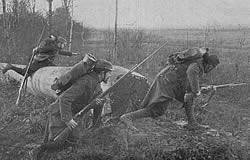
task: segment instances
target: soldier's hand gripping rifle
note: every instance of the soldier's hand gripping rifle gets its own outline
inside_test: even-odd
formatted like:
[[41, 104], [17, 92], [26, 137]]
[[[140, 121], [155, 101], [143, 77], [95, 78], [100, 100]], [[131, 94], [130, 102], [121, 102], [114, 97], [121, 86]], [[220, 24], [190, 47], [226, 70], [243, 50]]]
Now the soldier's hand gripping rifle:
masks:
[[[211, 85], [207, 87], [204, 88], [204, 90], [211, 90], [210, 96], [209, 97], [205, 104], [201, 106], [202, 108], [207, 106], [210, 100], [211, 100], [215, 93], [217, 89], [225, 88], [229, 87], [233, 87], [242, 86], [249, 85], [246, 83], [228, 83], [230, 84], [215, 85]], [[201, 87], [201, 91], [202, 93], [202, 89]]]
[[[34, 50], [32, 54], [32, 55], [26, 68], [25, 74], [23, 78], [18, 92], [18, 96], [15, 104], [18, 106], [22, 95], [23, 89], [25, 94], [25, 92], [28, 78], [28, 72], [33, 61], [35, 54]], [[37, 46], [38, 47], [41, 41], [44, 31], [46, 26], [44, 24], [43, 29], [40, 36], [38, 41]]]
[[[167, 41], [148, 56], [144, 59], [138, 64], [137, 64], [133, 67], [125, 74], [120, 78], [113, 85], [98, 96], [97, 98], [101, 98], [105, 97], [108, 93], [120, 83], [120, 81], [126, 77], [134, 71], [144, 63], [150, 58], [154, 55], [162, 48], [166, 45], [167, 45]], [[74, 115], [73, 119], [79, 116], [88, 112], [89, 110], [94, 108], [95, 106], [95, 99], [93, 100], [79, 112], [78, 113]], [[69, 127], [67, 127], [59, 133], [53, 140], [56, 141], [60, 141], [66, 138], [69, 134], [71, 130]]]

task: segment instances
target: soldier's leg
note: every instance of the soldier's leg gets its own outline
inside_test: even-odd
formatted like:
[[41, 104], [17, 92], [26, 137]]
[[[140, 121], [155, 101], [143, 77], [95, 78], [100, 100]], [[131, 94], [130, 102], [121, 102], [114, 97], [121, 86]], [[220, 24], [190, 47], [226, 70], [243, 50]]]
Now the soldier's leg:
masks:
[[97, 128], [98, 127], [101, 125], [101, 116], [103, 108], [103, 104], [102, 106], [97, 106], [99, 107], [94, 108], [93, 115], [93, 127]]
[[28, 75], [30, 75], [37, 71], [38, 69], [48, 66], [55, 66], [53, 63], [48, 60], [40, 61], [38, 61], [34, 60], [31, 64], [31, 65], [28, 71]]
[[2, 73], [5, 74], [8, 70], [12, 70], [24, 76], [25, 74], [26, 68], [20, 68], [13, 65], [9, 63], [10, 64], [8, 64], [2, 69]]
[[194, 114], [194, 110], [193, 103], [184, 103], [185, 112], [187, 117], [188, 123], [187, 125], [184, 125], [184, 129], [185, 128], [189, 130], [197, 130], [209, 128], [206, 126], [200, 125], [196, 120]]
[[[29, 76], [39, 69], [46, 66], [50, 66], [54, 65], [54, 64], [47, 60], [41, 62], [37, 61], [33, 61], [30, 66], [28, 72], [28, 76]], [[2, 70], [2, 73], [5, 74], [8, 70], [12, 70], [23, 76], [25, 75], [26, 71], [28, 66], [27, 66], [24, 68], [20, 68], [15, 66], [11, 64], [7, 64]]]
[[137, 130], [136, 129], [133, 125], [133, 121], [137, 119], [139, 119], [149, 117], [155, 118], [160, 116], [164, 114], [169, 104], [172, 100], [170, 99], [166, 99], [165, 101], [152, 104], [152, 105], [145, 107], [147, 108], [140, 109], [140, 110], [125, 114], [121, 116], [120, 120], [128, 126], [129, 128], [133, 129]]
[[39, 158], [40, 156], [41, 158], [42, 153], [44, 153], [46, 151], [51, 151], [59, 149], [61, 149], [65, 146], [65, 142], [48, 142], [43, 144], [42, 144], [34, 148], [29, 152], [29, 157], [30, 155], [31, 160], [38, 160]]
[[[29, 153], [30, 157], [32, 160], [36, 160], [37, 158], [41, 156], [42, 153], [48, 150], [53, 150], [60, 149], [64, 147], [67, 139], [62, 139], [55, 141], [54, 140], [55, 137], [66, 127], [67, 127], [65, 123], [60, 120], [60, 112], [58, 115], [58, 112], [53, 112], [55, 113], [50, 113], [49, 118], [49, 128], [48, 126], [49, 133], [48, 142], [46, 143], [44, 143], [32, 149]], [[51, 105], [54, 105], [51, 107], [55, 107], [57, 106], [53, 106], [57, 103], [55, 103]]]

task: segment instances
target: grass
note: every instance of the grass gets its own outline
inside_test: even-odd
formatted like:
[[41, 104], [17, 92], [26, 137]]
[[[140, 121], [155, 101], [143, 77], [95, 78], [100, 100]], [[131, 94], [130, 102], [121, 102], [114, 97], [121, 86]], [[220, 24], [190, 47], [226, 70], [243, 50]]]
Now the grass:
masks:
[[[206, 100], [206, 96], [197, 101], [196, 108], [196, 115], [197, 119], [200, 123], [208, 125], [215, 129], [208, 132], [189, 132], [184, 130], [173, 122], [186, 119], [183, 108], [177, 103], [172, 104], [162, 119], [143, 119], [135, 122], [136, 127], [139, 128], [139, 132], [128, 131], [121, 123], [115, 126], [105, 126], [92, 131], [82, 127], [82, 138], [77, 148], [70, 148], [55, 152], [45, 154], [41, 159], [118, 159], [122, 160], [133, 159], [153, 159], [157, 160], [166, 159], [174, 160], [181, 159], [225, 159], [229, 160], [233, 159], [246, 160], [250, 158], [249, 143], [249, 136], [250, 114], [249, 87], [238, 87], [218, 90], [210, 102], [207, 108], [201, 109], [199, 107], [202, 100]], [[18, 108], [15, 104], [19, 85], [4, 81], [1, 77], [0, 90], [0, 138], [1, 142], [0, 147], [0, 155], [1, 159], [28, 159], [27, 151], [31, 149], [30, 144], [41, 142], [45, 123], [46, 109], [50, 102], [50, 99], [39, 98], [28, 94], [22, 104]], [[125, 45], [122, 54], [128, 55], [126, 61], [121, 60], [116, 63], [129, 68], [155, 49], [159, 44], [167, 39], [170, 41], [170, 45], [163, 49], [154, 57], [137, 70], [148, 77], [150, 82], [156, 74], [165, 64], [161, 65], [170, 53], [186, 48], [185, 35], [186, 31], [178, 32], [165, 32], [161, 31], [160, 35], [149, 37], [147, 33], [135, 32], [131, 32], [128, 37], [124, 37], [120, 42], [128, 42], [127, 47], [138, 40], [145, 40], [152, 43], [149, 44], [140, 42], [136, 51], [130, 48], [127, 51]], [[234, 32], [231, 34], [221, 31], [221, 34], [209, 34], [210, 38], [215, 37], [213, 43], [209, 43], [212, 52], [219, 55], [222, 63], [218, 68], [203, 78], [201, 83], [212, 84], [220, 84], [236, 82], [248, 82], [250, 78], [248, 71], [249, 66], [246, 60], [248, 48], [248, 43], [243, 47], [238, 56], [241, 61], [237, 71], [234, 60], [237, 56], [235, 54], [237, 50], [238, 42], [228, 40], [234, 37], [240, 36], [240, 32]], [[197, 32], [189, 33], [190, 37], [189, 45], [196, 46], [204, 43], [202, 37], [197, 36]], [[80, 57], [66, 58], [59, 57], [56, 61], [58, 65], [62, 64], [71, 65], [77, 62]], [[111, 48], [98, 48], [98, 51], [94, 53], [98, 57], [108, 57], [108, 54], [103, 54], [102, 50], [109, 51]], [[221, 38], [225, 41], [221, 47], [219, 41]], [[90, 47], [85, 47], [89, 52], [92, 48]], [[137, 36], [132, 35], [142, 35], [141, 39]], [[128, 31], [124, 32], [120, 35], [125, 35]], [[125, 38], [132, 37], [132, 41]]]

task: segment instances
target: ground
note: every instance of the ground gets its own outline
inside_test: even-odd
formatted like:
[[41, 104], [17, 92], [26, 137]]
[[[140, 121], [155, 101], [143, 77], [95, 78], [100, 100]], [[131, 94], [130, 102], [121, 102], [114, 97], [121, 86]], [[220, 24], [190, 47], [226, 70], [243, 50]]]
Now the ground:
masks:
[[[132, 131], [127, 129], [123, 124], [119, 123], [116, 125], [112, 124], [108, 124], [92, 131], [82, 127], [82, 137], [79, 145], [75, 148], [70, 147], [62, 150], [44, 153], [41, 158], [43, 160], [54, 160], [58, 159], [62, 160], [81, 159], [93, 160], [98, 159], [116, 159], [120, 160], [131, 159], [152, 159], [156, 160], [167, 159], [173, 159], [177, 160], [188, 159], [224, 159], [231, 160], [235, 159], [246, 160], [250, 159], [249, 141], [250, 117], [250, 111], [249, 109], [250, 101], [246, 100], [241, 100], [236, 103], [227, 98], [216, 95], [212, 99], [207, 107], [203, 109], [199, 107], [199, 102], [197, 102], [196, 111], [196, 116], [198, 121], [203, 124], [209, 125], [211, 128], [205, 131], [195, 132], [184, 130], [181, 126], [185, 119], [184, 111], [180, 104], [174, 102], [168, 109], [165, 115], [157, 119], [152, 119], [148, 118], [135, 121], [138, 131]], [[0, 154], [1, 160], [24, 160], [29, 159], [28, 152], [32, 147], [43, 141], [43, 133], [46, 116], [46, 108], [50, 102], [50, 100], [26, 94], [24, 101], [18, 106], [15, 105], [18, 91], [18, 83], [0, 83], [0, 112]]]

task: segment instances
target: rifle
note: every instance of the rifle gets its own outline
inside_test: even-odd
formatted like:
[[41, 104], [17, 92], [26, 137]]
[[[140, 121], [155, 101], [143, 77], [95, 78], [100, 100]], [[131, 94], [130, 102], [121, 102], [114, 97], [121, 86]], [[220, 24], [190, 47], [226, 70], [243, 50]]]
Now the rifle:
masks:
[[[167, 41], [148, 56], [142, 60], [139, 64], [137, 64], [133, 67], [125, 74], [116, 81], [113, 85], [98, 96], [97, 98], [101, 98], [106, 96], [110, 91], [118, 85], [120, 81], [126, 77], [134, 71], [144, 63], [151, 57], [155, 54], [162, 48], [166, 45], [167, 45]], [[78, 117], [79, 116], [88, 112], [89, 110], [94, 108], [95, 106], [95, 99], [94, 99], [86, 106], [80, 111], [76, 114], [74, 115], [73, 119]], [[55, 136], [54, 141], [60, 141], [65, 139], [69, 134], [71, 130], [70, 128], [66, 127], [66, 128], [62, 130], [59, 134]]]
[[[20, 98], [21, 100], [21, 95], [24, 88], [24, 92], [25, 94], [26, 86], [27, 86], [28, 72], [33, 61], [35, 54], [35, 52], [33, 52], [30, 60], [26, 69], [25, 74], [23, 78], [18, 92], [18, 96], [15, 104], [18, 106], [19, 104]], [[37, 46], [38, 47], [40, 43], [45, 29], [45, 25], [44, 24], [43, 29], [41, 33], [38, 41]]]
[[205, 104], [201, 106], [203, 108], [207, 106], [209, 102], [212, 98], [214, 95], [216, 90], [218, 89], [230, 87], [244, 86], [249, 84], [246, 83], [228, 83], [230, 84], [215, 85], [211, 85], [212, 90], [210, 95], [208, 99]]

